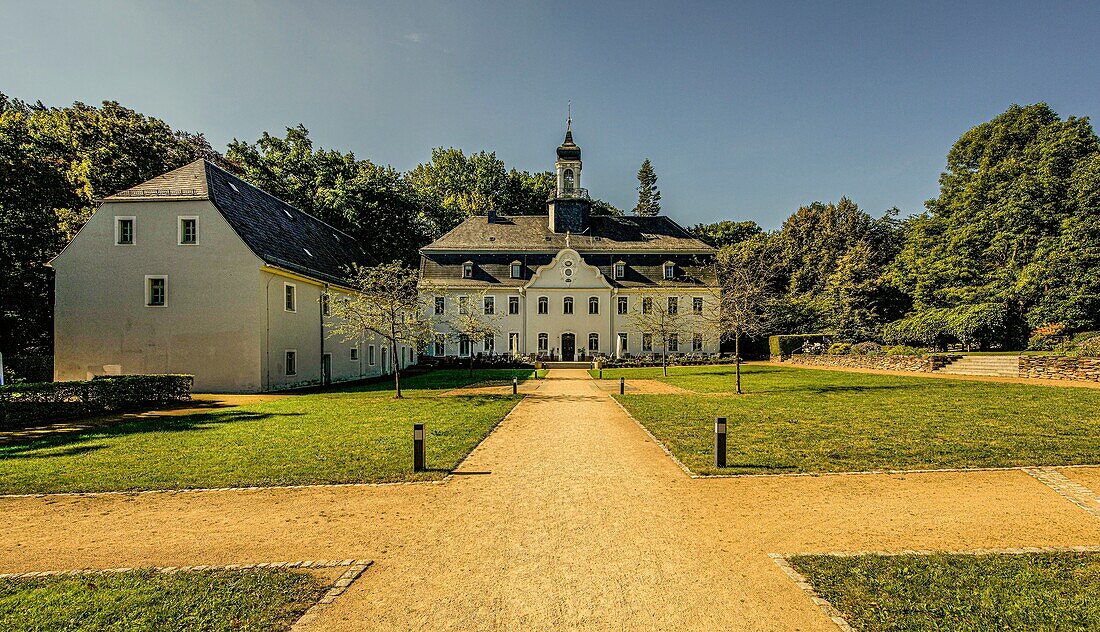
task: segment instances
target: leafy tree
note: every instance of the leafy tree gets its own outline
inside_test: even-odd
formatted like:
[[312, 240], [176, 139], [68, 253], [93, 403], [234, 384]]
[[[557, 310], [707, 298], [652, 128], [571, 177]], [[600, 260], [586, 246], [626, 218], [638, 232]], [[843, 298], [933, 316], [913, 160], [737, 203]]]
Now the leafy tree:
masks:
[[[1026, 326], [1050, 319], [1073, 319], [1077, 325], [1096, 321], [1081, 312], [1091, 304], [1096, 281], [1087, 267], [1093, 255], [1071, 256], [1068, 251], [1095, 243], [1087, 240], [1096, 233], [1088, 205], [1092, 165], [1099, 142], [1087, 118], [1060, 119], [1045, 103], [1026, 106], [1012, 105], [1005, 113], [964, 133], [947, 154], [947, 169], [940, 175], [940, 195], [927, 203], [927, 212], [911, 223], [908, 237], [894, 267], [898, 287], [913, 297], [915, 309], [998, 303], [1009, 309], [1003, 343], [1018, 344], [1026, 337]], [[1050, 293], [1056, 280], [1066, 284]]]
[[639, 185], [637, 189], [639, 194], [638, 202], [633, 211], [636, 216], [657, 216], [660, 211], [661, 194], [656, 185], [657, 177], [648, 158], [643, 161], [637, 175]]
[[[667, 362], [670, 340], [673, 335], [678, 336], [685, 327], [686, 321], [683, 306], [679, 305], [679, 297], [674, 294], [646, 294], [641, 301], [636, 301], [628, 317], [632, 327], [644, 335], [650, 335], [652, 340], [661, 343], [661, 351], [663, 375], [667, 376]], [[669, 304], [670, 299], [676, 300], [675, 309]]]
[[741, 341], [747, 337], [757, 337], [766, 334], [771, 325], [775, 294], [772, 282], [776, 268], [774, 252], [764, 249], [744, 249], [736, 250], [727, 248], [722, 251], [716, 262], [716, 276], [719, 282], [719, 288], [716, 296], [718, 307], [710, 318], [715, 319], [714, 327], [726, 339], [732, 339], [734, 343], [735, 361], [736, 393], [742, 394], [741, 375]]
[[752, 221], [732, 221], [725, 220], [708, 224], [700, 223], [687, 229], [692, 235], [715, 248], [721, 248], [734, 245], [744, 241], [749, 238], [763, 233], [761, 227]]
[[320, 149], [315, 150], [305, 127], [301, 125], [286, 130], [285, 138], [274, 137], [265, 132], [255, 144], [234, 140], [229, 146], [226, 158], [236, 164], [243, 178], [260, 188], [352, 235], [372, 250], [411, 265], [417, 263], [418, 249], [428, 241], [421, 220], [418, 196], [402, 175], [391, 167], [377, 165], [367, 160], [359, 160], [351, 153]]
[[418, 271], [395, 261], [371, 267], [354, 266], [350, 271], [353, 292], [335, 292], [330, 301], [330, 311], [336, 323], [332, 330], [350, 340], [360, 341], [367, 333], [383, 339], [390, 348], [390, 360], [394, 378], [395, 398], [402, 399], [398, 345], [405, 344], [420, 351], [433, 337], [432, 321], [428, 315], [429, 311], [422, 303]]

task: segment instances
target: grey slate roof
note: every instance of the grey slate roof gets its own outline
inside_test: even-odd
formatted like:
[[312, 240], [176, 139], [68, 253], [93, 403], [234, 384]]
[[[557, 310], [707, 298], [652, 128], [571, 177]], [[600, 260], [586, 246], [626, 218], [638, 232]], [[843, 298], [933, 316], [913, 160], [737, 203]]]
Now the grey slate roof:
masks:
[[250, 249], [266, 263], [325, 282], [347, 284], [346, 269], [353, 263], [368, 265], [375, 263], [353, 237], [246, 182], [208, 161], [201, 159], [108, 198], [104, 201], [121, 201], [159, 199], [209, 199]]
[[[612, 286], [626, 288], [692, 287], [717, 285], [710, 255], [651, 253], [581, 253], [582, 259], [590, 265], [596, 266]], [[421, 259], [421, 279], [427, 283], [445, 286], [480, 287], [519, 287], [530, 281], [537, 268], [550, 263], [555, 254], [547, 253], [450, 253], [424, 252]], [[663, 279], [663, 264], [669, 261], [675, 264], [676, 278], [669, 280]], [[473, 279], [462, 278], [462, 264], [467, 261], [475, 262]], [[614, 279], [613, 265], [621, 260], [625, 265], [625, 279]], [[510, 278], [512, 261], [520, 261], [523, 271], [520, 279]]]
[[[570, 236], [568, 245], [579, 252], [605, 252], [714, 253], [714, 249], [693, 236], [671, 219], [662, 216], [650, 217], [627, 217], [595, 216], [590, 219], [590, 227], [586, 234]], [[504, 251], [508, 252], [527, 251], [556, 252], [566, 247], [566, 234], [551, 232], [547, 215], [499, 216], [490, 224], [485, 216], [471, 217], [437, 240], [422, 249], [424, 253], [435, 251]]]

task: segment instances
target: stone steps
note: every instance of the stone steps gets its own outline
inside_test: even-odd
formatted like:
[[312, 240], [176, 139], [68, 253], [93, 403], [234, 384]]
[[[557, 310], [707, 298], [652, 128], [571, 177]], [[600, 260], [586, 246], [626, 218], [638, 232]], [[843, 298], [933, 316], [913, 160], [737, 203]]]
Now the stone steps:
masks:
[[946, 374], [989, 376], [1008, 377], [1019, 377], [1019, 356], [981, 356], [965, 355], [936, 370], [936, 372]]
[[551, 362], [542, 362], [541, 365], [543, 369], [592, 369], [594, 365], [592, 362], [560, 361], [555, 361]]

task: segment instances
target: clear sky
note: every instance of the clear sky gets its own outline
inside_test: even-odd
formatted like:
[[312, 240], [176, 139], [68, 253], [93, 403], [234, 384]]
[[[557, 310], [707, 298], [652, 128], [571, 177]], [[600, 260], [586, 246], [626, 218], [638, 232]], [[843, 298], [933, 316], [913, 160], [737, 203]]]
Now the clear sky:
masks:
[[627, 210], [634, 205], [637, 167], [648, 156], [658, 174], [665, 212], [683, 223], [750, 218], [772, 229], [800, 204], [848, 196], [875, 215], [894, 205], [911, 214], [936, 193], [947, 150], [963, 131], [1017, 103], [1048, 102], [1062, 116], [1100, 115], [1100, 2], [711, 2], [384, 2], [71, 2], [0, 0], [0, 93], [56, 106], [113, 99], [184, 130], [205, 132], [215, 148], [303, 122], [318, 145], [343, 150], [406, 170], [427, 159], [435, 145], [494, 150], [508, 165], [528, 170], [549, 170], [562, 135], [567, 101], [573, 101], [575, 138], [585, 154], [584, 184], [594, 194]]

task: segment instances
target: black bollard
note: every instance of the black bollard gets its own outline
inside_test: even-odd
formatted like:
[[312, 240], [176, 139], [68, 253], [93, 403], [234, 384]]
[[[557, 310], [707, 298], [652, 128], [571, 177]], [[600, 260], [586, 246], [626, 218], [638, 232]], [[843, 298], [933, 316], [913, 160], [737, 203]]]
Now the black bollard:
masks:
[[603, 378], [603, 373], [602, 366], [599, 370], [599, 379], [602, 380]]
[[517, 394], [518, 390], [518, 378], [514, 377], [513, 376], [512, 387], [512, 393], [513, 395]]
[[620, 380], [620, 395], [626, 394], [625, 393], [625, 377], [621, 377]]
[[727, 419], [723, 417], [717, 417], [715, 424], [715, 440], [714, 447], [715, 467], [726, 467], [726, 459]]
[[425, 467], [424, 436], [425, 432], [425, 426], [422, 422], [414, 424], [413, 466], [414, 472], [424, 471]]

